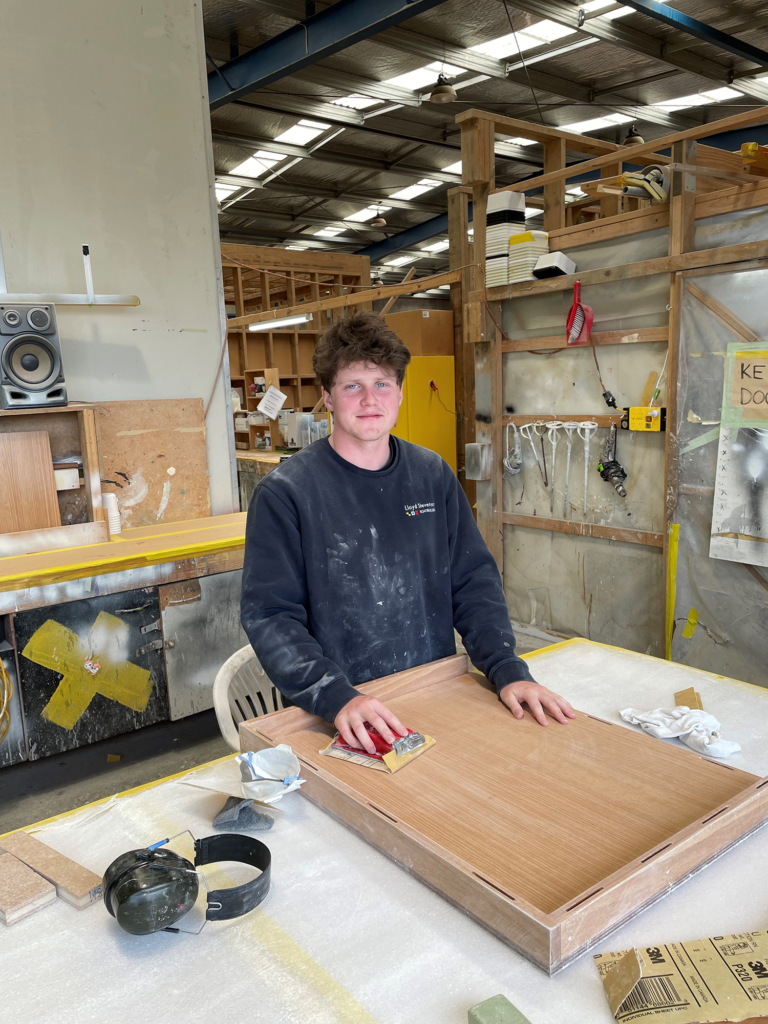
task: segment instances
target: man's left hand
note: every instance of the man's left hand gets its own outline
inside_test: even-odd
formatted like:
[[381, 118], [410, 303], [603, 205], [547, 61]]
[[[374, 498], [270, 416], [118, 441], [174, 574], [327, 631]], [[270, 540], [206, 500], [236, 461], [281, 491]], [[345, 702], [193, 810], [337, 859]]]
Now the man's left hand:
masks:
[[510, 710], [516, 719], [521, 719], [524, 715], [522, 704], [527, 704], [529, 711], [540, 725], [548, 727], [547, 712], [556, 720], [562, 724], [567, 724], [567, 720], [576, 718], [575, 712], [569, 702], [538, 683], [522, 680], [505, 686], [500, 691], [500, 699]]

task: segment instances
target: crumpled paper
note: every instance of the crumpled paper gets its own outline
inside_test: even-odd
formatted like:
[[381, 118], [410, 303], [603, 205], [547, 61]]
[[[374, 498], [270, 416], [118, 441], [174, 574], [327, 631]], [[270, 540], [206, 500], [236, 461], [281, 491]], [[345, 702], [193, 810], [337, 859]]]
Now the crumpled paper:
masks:
[[650, 735], [660, 739], [677, 738], [699, 753], [716, 758], [724, 759], [741, 750], [739, 743], [723, 739], [720, 734], [721, 724], [714, 716], [702, 710], [680, 705], [671, 709], [658, 709], [644, 713], [631, 708], [620, 712], [622, 718], [626, 721], [639, 726]]
[[235, 760], [240, 764], [243, 796], [267, 804], [275, 804], [285, 795], [298, 789], [305, 781], [300, 776], [300, 762], [287, 744], [281, 744], [276, 747], [264, 749], [258, 752], [248, 751], [237, 756]]

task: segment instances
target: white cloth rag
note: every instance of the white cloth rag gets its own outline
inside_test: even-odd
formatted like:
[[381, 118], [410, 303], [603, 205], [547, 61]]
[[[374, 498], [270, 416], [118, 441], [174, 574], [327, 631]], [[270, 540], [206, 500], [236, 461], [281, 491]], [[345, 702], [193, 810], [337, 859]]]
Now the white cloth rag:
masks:
[[725, 759], [742, 749], [738, 743], [722, 739], [720, 735], [720, 722], [712, 715], [702, 710], [689, 708], [685, 706], [678, 706], [671, 709], [657, 709], [646, 713], [630, 708], [620, 712], [622, 718], [626, 721], [639, 726], [650, 735], [658, 739], [677, 738], [699, 753], [712, 757]]
[[264, 749], [258, 752], [248, 751], [237, 756], [236, 760], [240, 766], [243, 796], [247, 799], [254, 799], [267, 804], [276, 804], [284, 795], [300, 788], [304, 781], [300, 776], [300, 765], [299, 760], [288, 745], [281, 744], [276, 747]]

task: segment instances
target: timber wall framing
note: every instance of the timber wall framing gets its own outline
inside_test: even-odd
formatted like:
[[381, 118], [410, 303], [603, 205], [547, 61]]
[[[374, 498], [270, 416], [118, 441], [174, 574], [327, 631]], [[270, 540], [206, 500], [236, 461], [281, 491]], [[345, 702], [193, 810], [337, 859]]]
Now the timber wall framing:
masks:
[[[768, 205], [768, 181], [739, 173], [740, 155], [701, 145], [697, 140], [768, 121], [768, 106], [638, 146], [618, 147], [593, 139], [590, 159], [566, 166], [566, 150], [585, 150], [584, 140], [575, 145], [570, 134], [479, 110], [468, 110], [457, 116], [462, 138], [463, 185], [449, 193], [449, 226], [452, 268], [472, 263], [452, 289], [452, 301], [462, 336], [457, 342], [457, 399], [460, 466], [463, 462], [462, 445], [473, 439], [492, 445], [492, 479], [477, 482], [477, 523], [503, 574], [504, 566], [503, 526], [524, 527], [660, 548], [666, 567], [668, 532], [677, 497], [677, 439], [675, 434], [678, 344], [682, 274], [702, 269], [768, 258], [768, 241], [757, 241], [696, 250], [693, 238], [697, 220]], [[503, 510], [503, 425], [520, 418], [503, 414], [503, 353], [565, 349], [565, 334], [532, 339], [508, 337], [502, 331], [502, 306], [517, 298], [569, 292], [577, 279], [585, 286], [645, 278], [654, 275], [669, 275], [668, 325], [635, 330], [595, 332], [591, 340], [596, 347], [639, 342], [668, 342], [667, 391], [667, 430], [664, 440], [664, 510], [662, 530], [638, 531], [555, 518], [544, 515], [527, 516]], [[579, 274], [488, 289], [484, 287], [486, 204], [491, 191], [536, 191], [544, 207], [544, 227], [550, 234], [550, 250], [567, 250], [635, 235], [661, 230], [667, 233], [667, 255], [626, 264], [600, 267]], [[565, 205], [567, 180], [597, 169], [607, 178], [621, 173], [622, 163], [637, 162], [673, 162], [670, 202], [617, 212], [616, 195], [593, 195], [580, 206], [599, 204], [599, 219], [577, 224]], [[497, 190], [494, 186], [494, 140], [496, 135], [525, 137], [544, 145], [544, 173]], [[472, 195], [474, 240], [469, 260], [464, 209]], [[589, 346], [583, 347], [583, 358], [589, 358]], [[717, 174], [705, 178], [703, 168]]]

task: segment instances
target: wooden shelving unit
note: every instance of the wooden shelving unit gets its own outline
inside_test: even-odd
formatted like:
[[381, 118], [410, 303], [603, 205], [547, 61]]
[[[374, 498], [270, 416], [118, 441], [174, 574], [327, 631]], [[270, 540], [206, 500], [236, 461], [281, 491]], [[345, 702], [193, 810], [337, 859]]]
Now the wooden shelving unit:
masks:
[[[222, 244], [222, 261], [225, 299], [230, 311], [238, 318], [282, 307], [294, 307], [332, 297], [340, 297], [370, 286], [370, 263], [369, 258], [338, 253], [304, 252], [246, 245]], [[269, 331], [249, 331], [247, 323], [230, 327], [228, 335], [229, 356], [232, 388], [242, 388], [246, 411], [253, 411], [258, 403], [248, 397], [248, 383], [256, 376], [270, 375], [270, 381], [288, 396], [284, 408], [311, 412], [321, 397], [320, 388], [313, 371], [312, 360], [317, 340], [324, 330], [343, 313], [342, 309], [311, 311], [306, 324]], [[270, 429], [266, 426], [249, 426], [248, 434], [249, 448], [253, 449], [255, 436]], [[236, 431], [236, 443], [245, 441], [246, 432]], [[281, 442], [272, 428], [273, 448]]]

